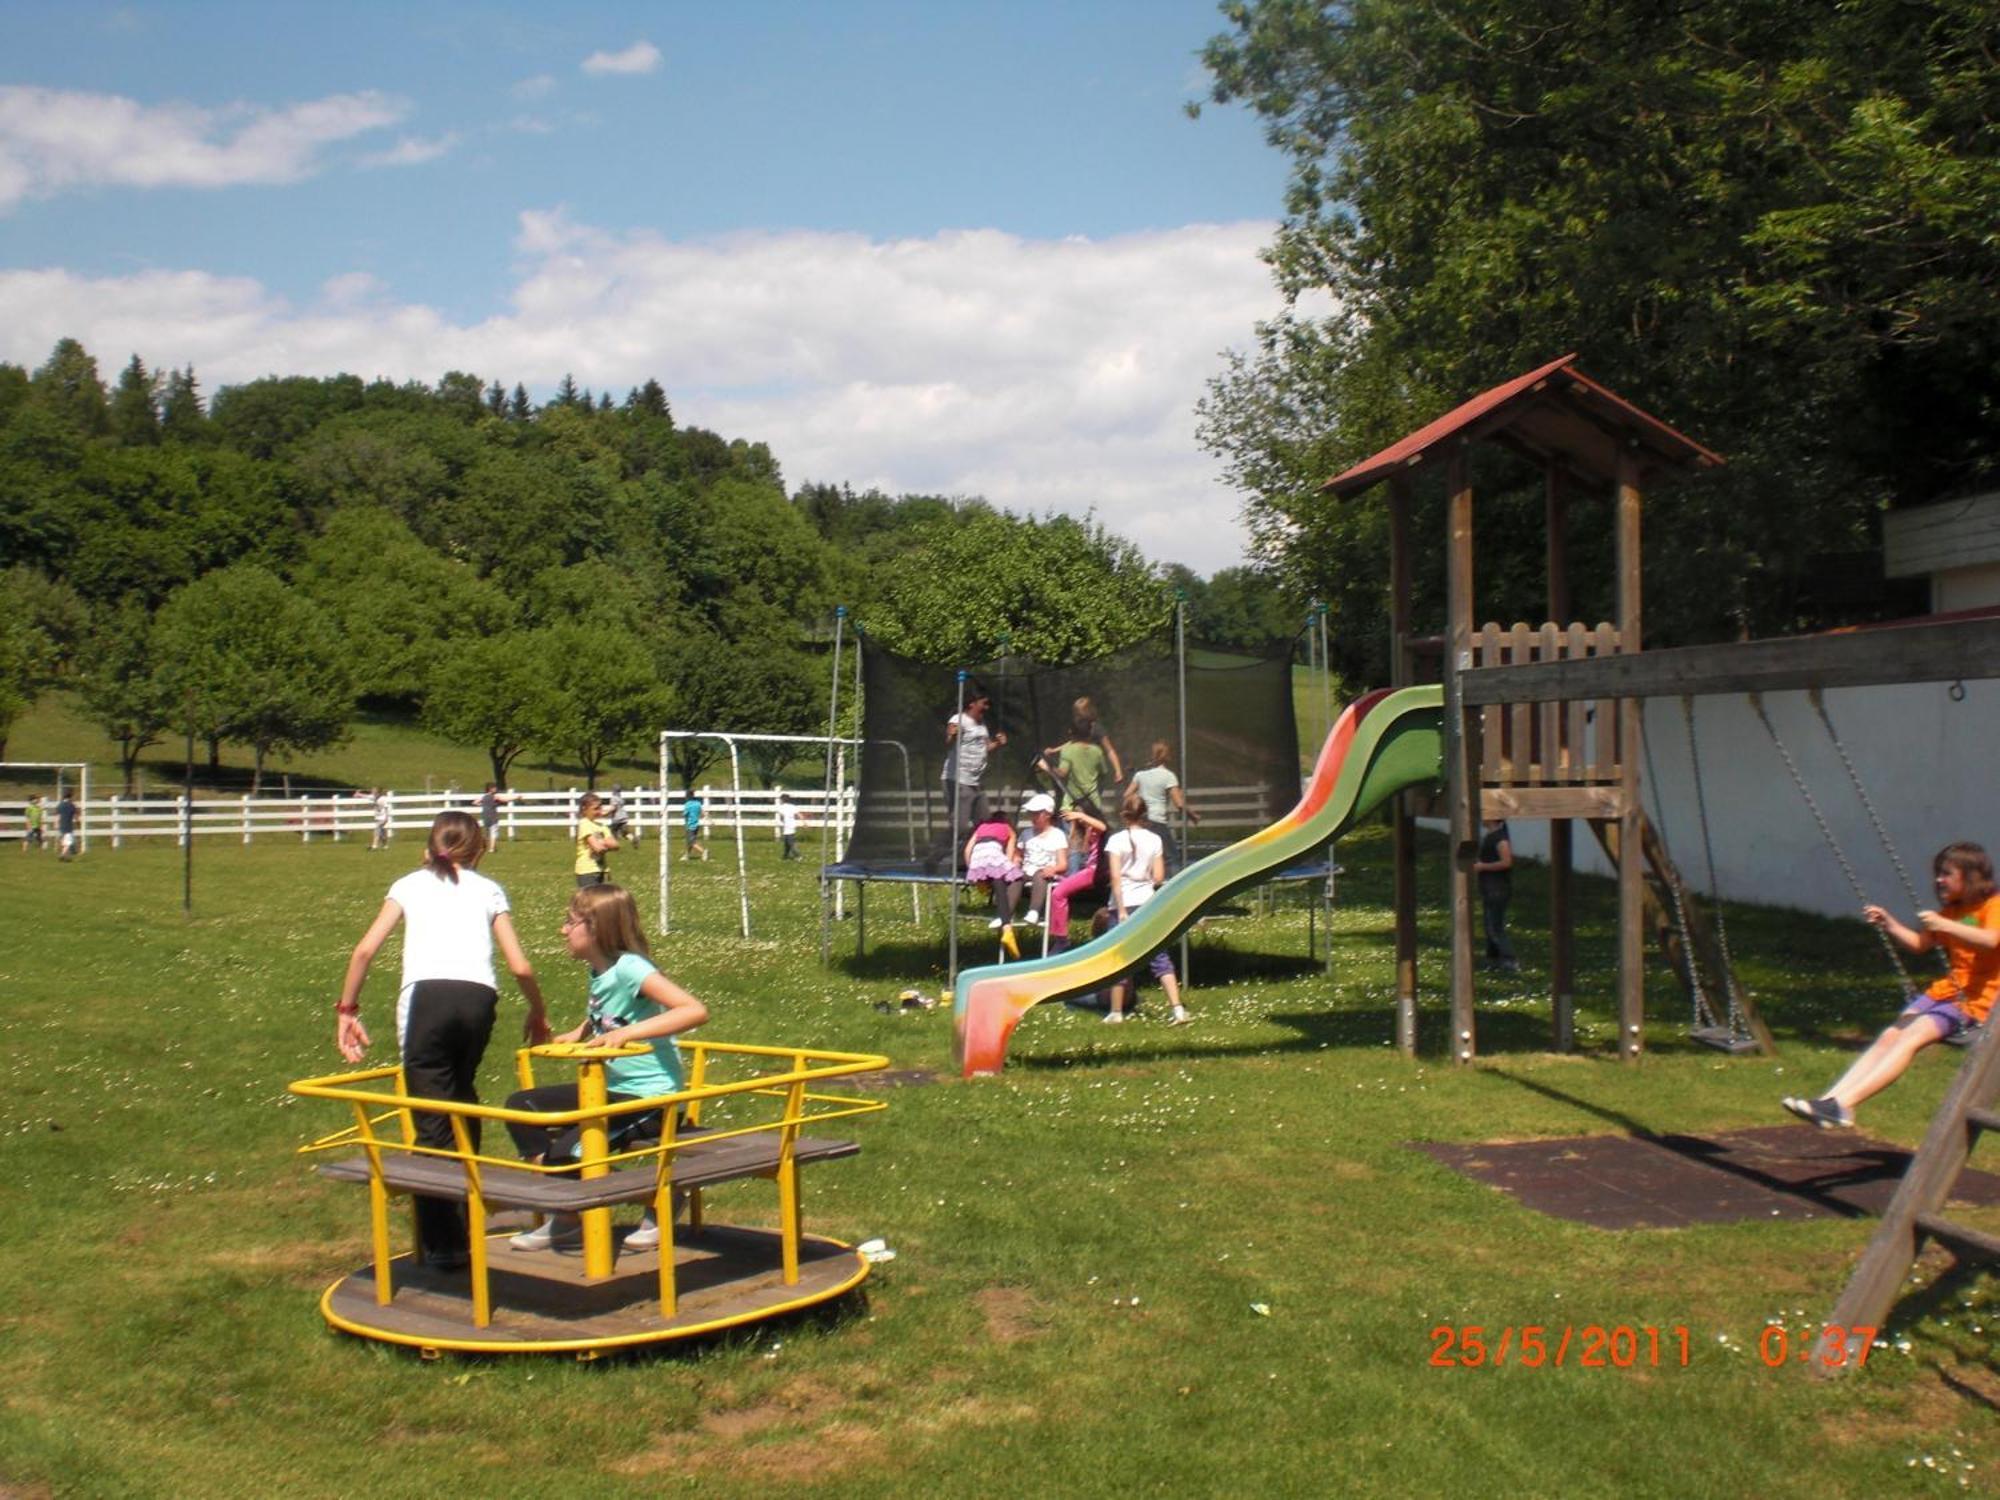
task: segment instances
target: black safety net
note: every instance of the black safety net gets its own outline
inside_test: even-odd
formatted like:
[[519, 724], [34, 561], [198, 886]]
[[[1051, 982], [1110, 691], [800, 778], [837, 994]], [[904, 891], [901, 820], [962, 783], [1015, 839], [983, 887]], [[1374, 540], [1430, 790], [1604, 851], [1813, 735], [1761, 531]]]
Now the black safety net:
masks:
[[[1153, 763], [1155, 743], [1164, 742], [1189, 806], [1203, 816], [1197, 831], [1203, 842], [1226, 841], [1269, 824], [1295, 805], [1301, 787], [1289, 648], [1263, 656], [1188, 645], [1186, 667], [1187, 763], [1183, 766], [1180, 739], [1180, 667], [1171, 634], [1089, 662], [1055, 667], [1013, 655], [967, 668], [965, 700], [987, 693], [992, 701], [984, 721], [994, 740], [979, 787], [979, 808], [1018, 822], [1029, 794], [1059, 789], [1038, 760], [1072, 736], [1077, 699], [1089, 699], [1096, 724], [1122, 764], [1122, 779], [1104, 788], [1103, 809], [1115, 828], [1118, 802], [1135, 772]], [[946, 728], [959, 705], [958, 669], [903, 658], [870, 643], [863, 650], [863, 750], [856, 821], [842, 859], [843, 870], [860, 875], [945, 875], [951, 867], [952, 829]]]

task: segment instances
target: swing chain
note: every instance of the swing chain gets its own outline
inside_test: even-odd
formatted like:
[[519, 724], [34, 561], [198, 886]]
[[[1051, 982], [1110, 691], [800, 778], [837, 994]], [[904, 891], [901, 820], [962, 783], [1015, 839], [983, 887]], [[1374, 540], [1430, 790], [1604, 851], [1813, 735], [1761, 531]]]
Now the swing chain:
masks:
[[[1661, 884], [1666, 886], [1680, 938], [1692, 1002], [1691, 1032], [1715, 1026], [1718, 1022], [1708, 998], [1679, 879], [1663, 877]], [[1647, 784], [1652, 788], [1654, 801], [1654, 832], [1669, 865], [1673, 865], [1671, 852], [1659, 812], [1659, 782], [1652, 753], [1646, 717], [1642, 711], [1639, 718]], [[1630, 857], [1632, 851], [1620, 850], [1620, 858]]]
[[[1845, 770], [1855, 793], [1865, 811], [1879, 841], [1894, 869], [1912, 910], [1921, 909], [1925, 904], [1860, 776], [1858, 771], [1826, 708], [1822, 691], [1816, 688], [1809, 690], [1809, 699], [1818, 713], [1830, 741]], [[1948, 959], [1940, 945], [1934, 948], [1941, 965], [1948, 967]]]
[[1725, 914], [1715, 866], [1709, 818], [1707, 813], [1704, 782], [1696, 732], [1694, 698], [1684, 694], [1681, 702], [1706, 869], [1707, 887], [1712, 902], [1718, 952], [1722, 967], [1722, 978], [1728, 1001], [1728, 1029], [1731, 1040], [1742, 1040], [1749, 1036], [1728, 939]]
[[[1841, 846], [1811, 790], [1765, 708], [1761, 694], [1753, 693], [1749, 695], [1752, 707], [1763, 724], [1802, 798], [1805, 802], [1858, 901], [1869, 905], [1867, 892]], [[1879, 927], [1872, 927], [1906, 991], [1915, 987], [1909, 973], [1887, 932]]]

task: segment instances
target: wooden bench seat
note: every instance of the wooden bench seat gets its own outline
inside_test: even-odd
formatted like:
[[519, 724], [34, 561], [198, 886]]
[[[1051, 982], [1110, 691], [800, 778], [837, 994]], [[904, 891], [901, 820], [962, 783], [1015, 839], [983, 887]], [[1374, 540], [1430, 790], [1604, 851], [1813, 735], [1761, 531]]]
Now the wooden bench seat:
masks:
[[[651, 1201], [658, 1181], [653, 1167], [619, 1170], [591, 1179], [552, 1175], [513, 1166], [482, 1164], [478, 1173], [481, 1193], [487, 1207], [570, 1213], [628, 1203]], [[780, 1164], [780, 1140], [775, 1132], [767, 1132], [715, 1140], [689, 1139], [671, 1155], [671, 1179], [676, 1188], [697, 1189], [748, 1178], [774, 1176]], [[464, 1163], [453, 1159], [409, 1154], [392, 1148], [381, 1151], [383, 1183], [392, 1191], [463, 1201], [469, 1196]], [[860, 1151], [856, 1142], [800, 1137], [792, 1146], [795, 1165], [852, 1156]], [[320, 1165], [319, 1172], [332, 1179], [366, 1185], [370, 1180], [369, 1159], [363, 1154]]]

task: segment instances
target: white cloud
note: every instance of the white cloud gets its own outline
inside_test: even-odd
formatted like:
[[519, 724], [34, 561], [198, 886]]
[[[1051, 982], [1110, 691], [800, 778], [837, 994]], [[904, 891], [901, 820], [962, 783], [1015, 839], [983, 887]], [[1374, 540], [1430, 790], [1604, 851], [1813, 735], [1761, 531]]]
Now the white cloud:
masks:
[[520, 80], [510, 87], [510, 93], [513, 98], [522, 101], [531, 101], [543, 98], [550, 94], [556, 88], [556, 79], [550, 74], [539, 74]]
[[580, 64], [583, 72], [595, 75], [634, 75], [651, 73], [657, 69], [662, 59], [661, 51], [649, 41], [642, 39], [617, 52], [599, 51], [590, 55]]
[[761, 232], [691, 242], [593, 229], [554, 211], [522, 214], [515, 248], [523, 265], [508, 309], [478, 322], [454, 323], [361, 275], [334, 277], [309, 307], [290, 305], [254, 281], [181, 271], [90, 279], [59, 270], [0, 272], [0, 358], [33, 367], [61, 335], [78, 336], [104, 363], [138, 351], [151, 367], [194, 365], [205, 389], [279, 372], [431, 380], [454, 368], [546, 390], [563, 374], [613, 396], [657, 376], [682, 421], [770, 443], [790, 483], [827, 479], [897, 491], [978, 494], [1016, 510], [1094, 511], [1153, 555], [1208, 570], [1240, 560], [1239, 500], [1195, 441], [1193, 409], [1226, 346], [1242, 346], [1279, 301], [1257, 252], [1273, 232], [1269, 222], [1204, 225], [1103, 239], [1032, 240], [983, 229], [888, 241], [850, 234]]
[[213, 188], [298, 181], [317, 169], [323, 147], [400, 121], [407, 106], [375, 91], [343, 94], [274, 109], [238, 104], [212, 110], [186, 104], [147, 105], [119, 96], [25, 86], [0, 86], [0, 213], [26, 198], [93, 186]]
[[458, 144], [459, 136], [453, 131], [433, 138], [401, 137], [393, 148], [364, 156], [360, 160], [359, 165], [369, 168], [411, 166], [433, 162], [448, 154]]

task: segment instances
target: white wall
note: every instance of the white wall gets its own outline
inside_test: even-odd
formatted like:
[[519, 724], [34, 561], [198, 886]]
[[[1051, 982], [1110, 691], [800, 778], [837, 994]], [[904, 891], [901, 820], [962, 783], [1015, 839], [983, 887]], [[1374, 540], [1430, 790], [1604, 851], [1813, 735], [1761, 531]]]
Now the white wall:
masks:
[[[1956, 703], [1946, 683], [1830, 690], [1825, 706], [1920, 895], [1930, 902], [1929, 858], [1945, 843], [1969, 838], [2000, 854], [2000, 682], [1970, 680]], [[1858, 902], [1760, 721], [1742, 696], [1695, 699], [1695, 713], [1717, 878], [1724, 898], [1840, 915], [1854, 914]], [[1870, 898], [1906, 915], [1908, 900], [1818, 716], [1801, 691], [1768, 695], [1764, 704]], [[1697, 889], [1708, 890], [1680, 699], [1649, 700], [1646, 719], [1658, 784], [1646, 787], [1646, 803], [1684, 877]], [[1517, 853], [1545, 860], [1548, 823], [1523, 819], [1510, 824]], [[1607, 875], [1611, 870], [1586, 830], [1575, 839], [1578, 869]]]

